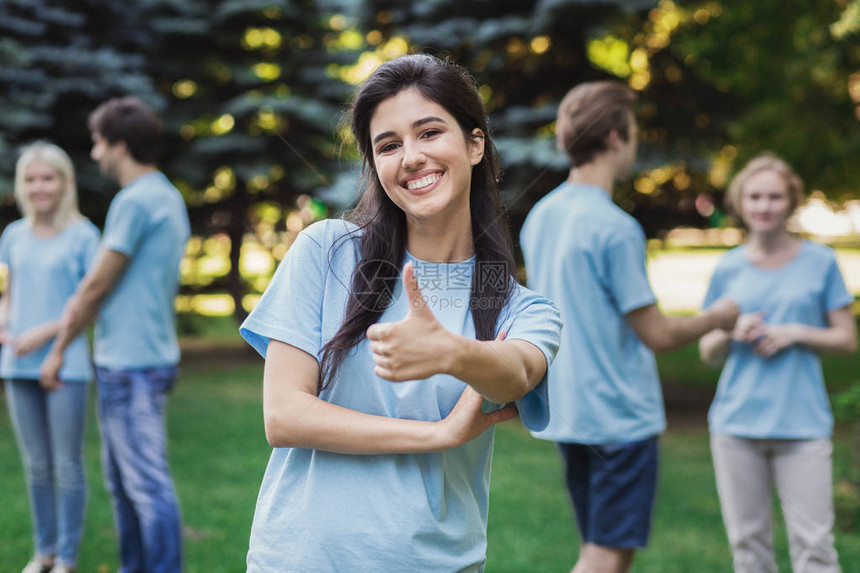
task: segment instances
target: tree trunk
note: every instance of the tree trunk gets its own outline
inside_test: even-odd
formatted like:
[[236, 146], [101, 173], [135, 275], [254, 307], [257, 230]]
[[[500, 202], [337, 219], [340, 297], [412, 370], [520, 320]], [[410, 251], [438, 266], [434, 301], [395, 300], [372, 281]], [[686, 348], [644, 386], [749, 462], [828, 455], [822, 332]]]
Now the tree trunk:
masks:
[[239, 325], [248, 315], [241, 302], [246, 292], [245, 284], [241, 275], [239, 265], [242, 242], [245, 235], [248, 204], [248, 199], [244, 179], [237, 178], [235, 190], [232, 196], [230, 211], [230, 219], [228, 233], [230, 240], [230, 269], [228, 277], [228, 291], [234, 302], [234, 317]]

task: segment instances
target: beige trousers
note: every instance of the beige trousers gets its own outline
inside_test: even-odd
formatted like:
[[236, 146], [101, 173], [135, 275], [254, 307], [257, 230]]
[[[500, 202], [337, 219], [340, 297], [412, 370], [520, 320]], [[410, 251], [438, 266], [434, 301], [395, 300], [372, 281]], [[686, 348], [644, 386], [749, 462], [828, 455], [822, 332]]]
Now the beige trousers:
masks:
[[711, 446], [722, 513], [732, 550], [735, 573], [777, 573], [773, 544], [772, 517], [772, 494], [775, 485], [779, 496], [787, 528], [793, 573], [840, 573], [832, 532], [834, 520], [832, 493], [832, 442], [828, 439], [801, 440], [750, 439], [721, 435], [711, 435]]

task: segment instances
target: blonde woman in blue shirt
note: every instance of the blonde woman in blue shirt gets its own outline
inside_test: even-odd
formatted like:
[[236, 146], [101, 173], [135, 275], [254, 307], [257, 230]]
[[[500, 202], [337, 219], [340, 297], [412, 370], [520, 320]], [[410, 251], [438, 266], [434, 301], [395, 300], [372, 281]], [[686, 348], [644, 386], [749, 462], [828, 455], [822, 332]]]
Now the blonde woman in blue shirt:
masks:
[[56, 145], [38, 142], [23, 150], [16, 167], [15, 197], [23, 217], [7, 226], [0, 238], [0, 261], [8, 268], [7, 287], [0, 302], [3, 347], [0, 356], [0, 374], [5, 379], [10, 416], [24, 463], [28, 483], [37, 556], [23, 569], [24, 573], [65, 573], [74, 570], [83, 524], [86, 499], [86, 482], [83, 463], [83, 442], [88, 384], [93, 376], [86, 338], [79, 335], [67, 349], [60, 387], [40, 387], [40, 368], [58, 331], [63, 308], [94, 259], [99, 239], [98, 229], [78, 212], [74, 169], [68, 155]]
[[746, 243], [727, 252], [718, 264], [706, 295], [705, 306], [726, 295], [738, 302], [742, 313], [733, 332], [714, 331], [701, 338], [700, 350], [703, 361], [712, 365], [724, 364], [717, 391], [709, 413], [712, 452], [723, 517], [732, 549], [736, 573], [777, 572], [773, 543], [771, 499], [774, 486], [779, 495], [788, 532], [793, 571], [836, 572], [840, 571], [831, 530], [833, 525], [831, 439], [833, 423], [819, 358], [820, 353], [848, 354], [857, 350], [856, 328], [851, 306], [854, 297], [847, 291], [832, 249], [791, 235], [787, 228], [788, 219], [803, 199], [803, 182], [785, 161], [768, 153], [752, 159], [733, 180], [726, 195], [727, 208], [742, 221], [747, 230]]

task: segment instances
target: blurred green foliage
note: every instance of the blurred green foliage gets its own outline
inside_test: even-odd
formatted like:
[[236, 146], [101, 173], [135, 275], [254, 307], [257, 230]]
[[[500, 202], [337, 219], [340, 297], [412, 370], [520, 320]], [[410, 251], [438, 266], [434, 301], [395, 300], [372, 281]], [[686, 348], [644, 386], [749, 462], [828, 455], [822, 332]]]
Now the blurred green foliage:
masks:
[[[69, 151], [78, 167], [82, 211], [100, 225], [116, 185], [101, 178], [90, 160], [86, 116], [101, 100], [135, 93], [162, 111], [167, 132], [162, 167], [184, 194], [199, 243], [191, 246], [185, 272], [185, 293], [230, 292], [240, 318], [246, 293], [259, 291], [272, 264], [254, 264], [243, 274], [244, 256], [280, 260], [297, 232], [311, 222], [344, 209], [355, 200], [358, 185], [356, 155], [339, 121], [352, 91], [380, 62], [410, 51], [425, 51], [454, 59], [474, 72], [486, 103], [505, 171], [502, 182], [515, 233], [531, 205], [566, 176], [566, 158], [554, 148], [555, 105], [569, 88], [582, 81], [615, 77], [640, 92], [641, 145], [636, 177], [618, 190], [619, 203], [638, 218], [650, 237], [679, 225], [704, 227], [723, 224], [719, 198], [730, 176], [748, 158], [764, 149], [774, 150], [795, 165], [809, 186], [838, 201], [849, 196], [860, 177], [860, 129], [860, 0], [812, 3], [799, 0], [592, 1], [580, 0], [425, 0], [411, 4], [386, 0], [157, 0], [0, 0], [0, 221], [17, 218], [11, 194], [16, 147], [37, 138], [51, 139]], [[204, 245], [213, 236], [224, 252], [215, 264]]]
[[843, 391], [835, 395], [833, 399], [833, 408], [836, 419], [842, 422], [856, 423], [860, 423], [860, 382], [856, 382]]

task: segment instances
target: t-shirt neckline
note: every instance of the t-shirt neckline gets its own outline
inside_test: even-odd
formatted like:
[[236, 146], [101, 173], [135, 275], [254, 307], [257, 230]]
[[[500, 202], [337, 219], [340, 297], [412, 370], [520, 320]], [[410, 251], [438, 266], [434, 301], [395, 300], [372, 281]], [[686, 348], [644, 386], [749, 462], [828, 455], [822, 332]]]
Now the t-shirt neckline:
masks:
[[416, 257], [411, 253], [407, 250], [405, 251], [407, 259], [422, 265], [470, 265], [474, 263], [477, 255], [473, 255], [467, 259], [462, 261], [446, 262], [440, 262], [428, 261], [420, 259]]
[[744, 244], [743, 247], [742, 254], [745, 262], [756, 270], [766, 273], [775, 273], [789, 268], [795, 264], [801, 257], [806, 250], [809, 244], [809, 241], [804, 239], [801, 243], [801, 247], [793, 257], [781, 265], [774, 267], [763, 267], [753, 262], [748, 255], [748, 245]]

